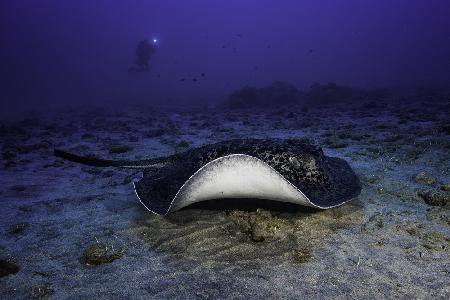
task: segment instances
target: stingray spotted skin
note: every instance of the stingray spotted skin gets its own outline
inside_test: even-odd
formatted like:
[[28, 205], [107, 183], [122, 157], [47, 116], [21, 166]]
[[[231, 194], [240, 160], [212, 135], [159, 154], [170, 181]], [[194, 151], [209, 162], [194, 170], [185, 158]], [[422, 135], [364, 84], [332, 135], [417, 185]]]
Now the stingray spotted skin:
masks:
[[[163, 215], [175, 211], [192, 203], [210, 199], [251, 196], [255, 198], [260, 198], [291, 202], [323, 209], [334, 207], [342, 204], [358, 196], [361, 190], [360, 181], [348, 164], [342, 159], [325, 156], [320, 148], [308, 144], [300, 140], [277, 140], [243, 139], [239, 140], [230, 140], [193, 149], [168, 157], [164, 166], [158, 170], [152, 169], [144, 169], [142, 179], [134, 183], [136, 193], [143, 205], [152, 212]], [[209, 174], [217, 177], [216, 183], [220, 183], [220, 173], [225, 173], [242, 166], [242, 172], [236, 172], [237, 180], [250, 180], [248, 186], [258, 183], [258, 178], [246, 178], [245, 171], [254, 168], [258, 168], [262, 177], [271, 172], [273, 176], [265, 182], [274, 182], [285, 181], [285, 185], [279, 187], [285, 190], [276, 195], [271, 191], [258, 195], [258, 190], [248, 193], [241, 189], [231, 196], [226, 194], [226, 189], [223, 189], [224, 195], [218, 194], [214, 197], [191, 196], [207, 179]]]
[[302, 140], [258, 139], [235, 139], [207, 145], [170, 156], [138, 161], [103, 160], [90, 157], [84, 157], [55, 149], [55, 155], [68, 160], [97, 167], [115, 167], [144, 169], [142, 179], [134, 183], [135, 192], [143, 205], [149, 210], [157, 214], [164, 215], [199, 201], [223, 198], [256, 198], [289, 202], [324, 209], [338, 206], [358, 196], [361, 190], [360, 181], [347, 162], [339, 158], [325, 156], [321, 148], [309, 144]]

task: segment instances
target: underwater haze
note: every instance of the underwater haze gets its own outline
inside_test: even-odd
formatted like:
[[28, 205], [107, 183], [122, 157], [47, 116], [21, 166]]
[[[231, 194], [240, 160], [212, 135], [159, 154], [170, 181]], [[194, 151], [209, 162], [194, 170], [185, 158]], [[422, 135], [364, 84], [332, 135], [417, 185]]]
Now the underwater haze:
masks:
[[349, 299], [450, 299], [450, 0], [323, 0], [319, 1], [213, 0], [120, 1], [116, 0], [0, 0], [0, 74], [0, 299]]
[[[76, 103], [119, 103], [125, 107], [131, 102], [160, 103], [179, 103], [205, 102], [212, 104], [224, 99], [234, 90], [246, 85], [261, 87], [279, 81], [290, 83], [303, 90], [316, 82], [362, 87], [423, 86], [449, 86], [450, 79], [450, 4], [444, 0], [420, 1], [397, 0], [365, 1], [350, 0], [338, 1], [139, 1], [28, 1], [20, 0], [1, 2], [2, 74], [2, 109], [22, 107], [33, 108], [48, 104], [69, 105]], [[136, 74], [127, 71], [133, 62], [137, 43], [142, 39], [156, 40], [156, 51], [151, 59], [149, 72]]]

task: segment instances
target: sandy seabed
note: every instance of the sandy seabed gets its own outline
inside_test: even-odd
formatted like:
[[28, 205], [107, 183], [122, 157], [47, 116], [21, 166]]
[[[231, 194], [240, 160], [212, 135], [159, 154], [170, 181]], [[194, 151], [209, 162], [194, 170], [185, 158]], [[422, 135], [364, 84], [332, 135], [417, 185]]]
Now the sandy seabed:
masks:
[[[91, 109], [76, 112], [60, 111], [1, 123], [0, 128], [2, 155], [0, 174], [0, 298], [105, 299], [117, 298], [176, 299], [332, 298], [450, 298], [450, 292], [450, 203], [450, 159], [449, 104], [433, 105], [418, 103], [397, 105], [372, 103], [350, 107], [316, 108], [305, 112], [292, 108], [273, 112], [146, 108], [102, 111]], [[193, 147], [222, 140], [248, 138], [305, 138], [322, 147], [327, 155], [346, 159], [361, 179], [363, 188], [359, 198], [338, 208], [323, 211], [254, 201], [244, 208], [212, 202], [192, 206], [164, 217], [151, 214], [138, 202], [131, 183], [140, 177], [140, 171], [82, 166], [53, 158], [53, 147], [114, 159], [138, 159], [168, 155]]]

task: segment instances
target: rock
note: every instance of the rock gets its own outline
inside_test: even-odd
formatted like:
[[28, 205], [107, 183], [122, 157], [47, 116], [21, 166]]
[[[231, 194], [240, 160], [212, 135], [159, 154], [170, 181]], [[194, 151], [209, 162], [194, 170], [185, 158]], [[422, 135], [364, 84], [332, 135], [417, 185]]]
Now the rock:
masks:
[[229, 213], [228, 217], [245, 233], [249, 235], [253, 242], [261, 242], [269, 238], [275, 237], [283, 227], [283, 222], [277, 218], [272, 216], [273, 215], [269, 211], [258, 208], [255, 212], [247, 212], [236, 210]]
[[450, 198], [448, 194], [448, 193], [443, 192], [439, 191], [430, 191], [426, 192], [420, 191], [419, 190], [418, 195], [423, 198], [425, 202], [429, 205], [436, 206], [444, 206], [450, 202]]
[[381, 182], [382, 180], [382, 178], [376, 175], [372, 174], [368, 175], [365, 175], [361, 176], [361, 180], [366, 183], [371, 184], [377, 184]]
[[13, 274], [17, 273], [20, 269], [21, 268], [17, 265], [11, 262], [4, 260], [0, 260], [0, 278]]
[[105, 263], [109, 263], [123, 256], [123, 251], [115, 251], [111, 245], [96, 243], [87, 248], [83, 254], [83, 259], [86, 265], [100, 265]]
[[441, 186], [441, 190], [446, 191], [450, 191], [450, 182], [449, 184], [443, 185]]
[[22, 234], [24, 231], [29, 225], [28, 223], [19, 223], [14, 225], [9, 228], [8, 233], [11, 234], [15, 235]]
[[428, 185], [433, 185], [435, 182], [436, 184], [436, 179], [429, 174], [430, 173], [424, 172], [419, 172], [414, 178], [416, 182]]

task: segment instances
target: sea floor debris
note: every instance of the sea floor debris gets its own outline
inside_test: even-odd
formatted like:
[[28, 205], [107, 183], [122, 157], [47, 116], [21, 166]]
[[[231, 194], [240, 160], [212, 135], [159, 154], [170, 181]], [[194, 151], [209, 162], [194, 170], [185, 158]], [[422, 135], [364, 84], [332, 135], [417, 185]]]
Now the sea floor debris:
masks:
[[115, 260], [120, 258], [123, 254], [123, 250], [114, 249], [114, 246], [111, 244], [105, 244], [97, 242], [98, 243], [93, 244], [86, 249], [83, 254], [83, 262], [87, 265], [99, 265], [112, 262]]

